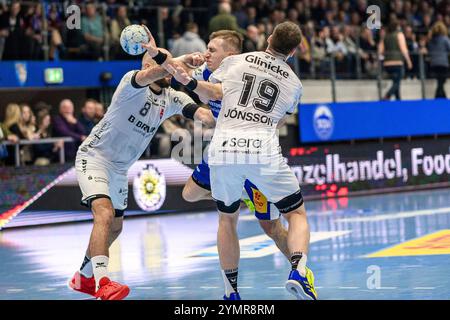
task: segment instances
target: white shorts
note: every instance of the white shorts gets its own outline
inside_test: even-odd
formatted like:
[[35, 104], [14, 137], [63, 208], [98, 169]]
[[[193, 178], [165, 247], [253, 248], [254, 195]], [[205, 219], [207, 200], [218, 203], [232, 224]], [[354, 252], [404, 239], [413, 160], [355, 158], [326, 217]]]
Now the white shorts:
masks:
[[271, 165], [263, 164], [258, 165], [250, 164], [210, 165], [212, 197], [216, 200], [222, 201], [226, 206], [230, 206], [241, 198], [242, 190], [246, 179], [251, 180], [265, 196], [267, 200], [275, 204], [281, 200], [296, 193], [300, 193], [300, 188], [299, 183], [295, 175], [291, 170], [282, 156], [276, 158], [276, 161], [272, 161]]
[[111, 199], [114, 209], [119, 210], [125, 210], [127, 206], [128, 192], [128, 183], [127, 172], [119, 173], [110, 168], [106, 163], [92, 157], [86, 157], [77, 155], [75, 163], [76, 173], [77, 178], [82, 194], [81, 204], [90, 207], [90, 202], [96, 198], [107, 197]]

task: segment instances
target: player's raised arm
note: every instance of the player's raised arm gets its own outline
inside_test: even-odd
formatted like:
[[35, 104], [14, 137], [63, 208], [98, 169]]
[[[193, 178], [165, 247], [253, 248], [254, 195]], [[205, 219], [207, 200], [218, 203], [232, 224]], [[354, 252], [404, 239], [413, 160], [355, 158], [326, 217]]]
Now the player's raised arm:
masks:
[[152, 83], [165, 77], [169, 74], [165, 68], [156, 64], [153, 58], [156, 54], [161, 52], [166, 58], [168, 63], [176, 63], [182, 66], [186, 70], [190, 70], [204, 63], [204, 56], [200, 53], [194, 53], [178, 57], [179, 58], [173, 58], [169, 51], [165, 49], [157, 47], [154, 38], [146, 26], [143, 26], [147, 33], [150, 42], [141, 44], [147, 51], [144, 56], [142, 62], [142, 70], [137, 73], [134, 79], [136, 83], [139, 87], [144, 87]]
[[[138, 72], [134, 78], [138, 86], [143, 87], [147, 86], [152, 83], [165, 77], [169, 75], [166, 69], [156, 64], [148, 54], [146, 53], [143, 58], [142, 63], [142, 69]], [[161, 48], [160, 50], [164, 52], [168, 57], [172, 55], [166, 50]]]
[[174, 78], [178, 81], [192, 91], [201, 96], [209, 100], [221, 100], [223, 96], [222, 87], [221, 83], [214, 83], [203, 81], [198, 81], [187, 74], [184, 69], [178, 66], [169, 64], [164, 67], [174, 76]]
[[171, 92], [170, 99], [171, 103], [166, 113], [167, 118], [175, 114], [180, 114], [189, 119], [193, 120], [197, 120], [210, 127], [215, 127], [215, 121], [211, 111], [198, 105], [185, 93], [180, 91], [176, 91], [171, 88]]
[[148, 28], [145, 25], [144, 27], [147, 33], [149, 39], [149, 43], [143, 43], [142, 45], [147, 51], [148, 55], [156, 61], [161, 67], [165, 68], [168, 64], [177, 65], [183, 68], [187, 73], [191, 74], [194, 69], [202, 65], [205, 61], [203, 53], [197, 52], [180, 56], [180, 57], [173, 58], [171, 54], [167, 50], [157, 47], [155, 40]]

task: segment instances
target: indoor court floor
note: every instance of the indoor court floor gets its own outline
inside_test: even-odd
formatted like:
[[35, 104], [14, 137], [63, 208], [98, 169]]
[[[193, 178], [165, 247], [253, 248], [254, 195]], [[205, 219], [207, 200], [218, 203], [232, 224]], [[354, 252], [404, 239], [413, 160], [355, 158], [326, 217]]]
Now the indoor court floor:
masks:
[[[320, 299], [450, 299], [450, 189], [432, 190], [314, 201], [306, 201], [311, 231], [311, 243], [308, 264], [315, 274], [317, 291]], [[123, 234], [111, 247], [109, 269], [112, 279], [128, 284], [132, 290], [127, 299], [184, 299], [189, 300], [220, 299], [223, 295], [223, 284], [219, 268], [216, 244], [217, 213], [213, 212], [194, 213], [187, 212], [174, 214], [134, 217], [125, 220]], [[0, 299], [90, 299], [85, 295], [69, 290], [65, 284], [82, 262], [92, 225], [89, 221], [51, 226], [3, 229], [0, 233]], [[295, 299], [283, 288], [291, 266], [271, 240], [264, 235], [255, 218], [246, 210], [242, 210], [238, 230], [241, 241], [241, 260], [239, 268], [239, 286], [242, 299]]]

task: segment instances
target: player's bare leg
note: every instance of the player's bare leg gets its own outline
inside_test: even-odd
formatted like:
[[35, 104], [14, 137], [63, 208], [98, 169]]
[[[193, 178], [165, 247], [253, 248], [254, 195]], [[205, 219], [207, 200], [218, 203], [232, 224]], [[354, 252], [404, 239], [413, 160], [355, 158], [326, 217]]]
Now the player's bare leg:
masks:
[[192, 178], [190, 176], [184, 187], [182, 192], [182, 196], [185, 201], [190, 202], [196, 202], [202, 200], [211, 200], [211, 191], [203, 188], [196, 184]]
[[[117, 300], [122, 299], [128, 295], [129, 291], [128, 287], [109, 280], [107, 272], [109, 257], [109, 247], [121, 233], [123, 222], [123, 217], [114, 217], [115, 211], [109, 198], [99, 198], [92, 201], [92, 210], [94, 217], [94, 225], [92, 230], [88, 249], [86, 253], [85, 261], [81, 269], [85, 271], [84, 274], [77, 273], [69, 285], [75, 290], [92, 295], [99, 299], [106, 300]], [[86, 276], [91, 268], [94, 278]]]
[[225, 286], [225, 299], [235, 299], [237, 292], [237, 287], [238, 267], [240, 255], [239, 239], [237, 233], [237, 225], [239, 212], [239, 208], [235, 213], [229, 213], [219, 212], [219, 224], [217, 236], [217, 245], [222, 274]]
[[280, 218], [275, 220], [259, 220], [260, 226], [269, 237], [273, 240], [280, 251], [285, 255], [289, 261], [291, 256], [291, 251], [289, 250], [287, 241], [288, 237], [288, 232], [286, 228], [282, 224]]
[[[114, 217], [111, 227], [108, 243], [108, 249], [112, 244], [118, 237], [121, 234], [123, 226], [123, 217]], [[89, 248], [86, 251], [86, 256], [90, 261], [91, 256]]]
[[115, 212], [111, 202], [108, 198], [99, 198], [92, 201], [92, 210], [94, 217], [94, 225], [91, 234], [88, 249], [91, 257], [100, 256], [109, 256], [109, 241], [111, 233], [111, 229], [113, 222]]
[[286, 283], [286, 289], [298, 298], [305, 297], [311, 299], [317, 299], [317, 294], [314, 288], [314, 276], [311, 270], [306, 266], [309, 247], [310, 235], [309, 225], [307, 219], [304, 203], [300, 207], [283, 215], [287, 220], [289, 225], [288, 230], [287, 244], [291, 255], [291, 262], [292, 268], [289, 279]]

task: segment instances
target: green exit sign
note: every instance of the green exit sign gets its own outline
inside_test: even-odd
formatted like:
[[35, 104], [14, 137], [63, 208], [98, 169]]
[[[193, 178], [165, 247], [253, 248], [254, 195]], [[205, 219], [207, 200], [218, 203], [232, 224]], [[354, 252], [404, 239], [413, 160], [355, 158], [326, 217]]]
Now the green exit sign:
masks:
[[63, 83], [64, 80], [63, 75], [63, 69], [61, 68], [46, 68], [44, 72], [45, 72], [45, 82], [48, 84], [58, 84]]

